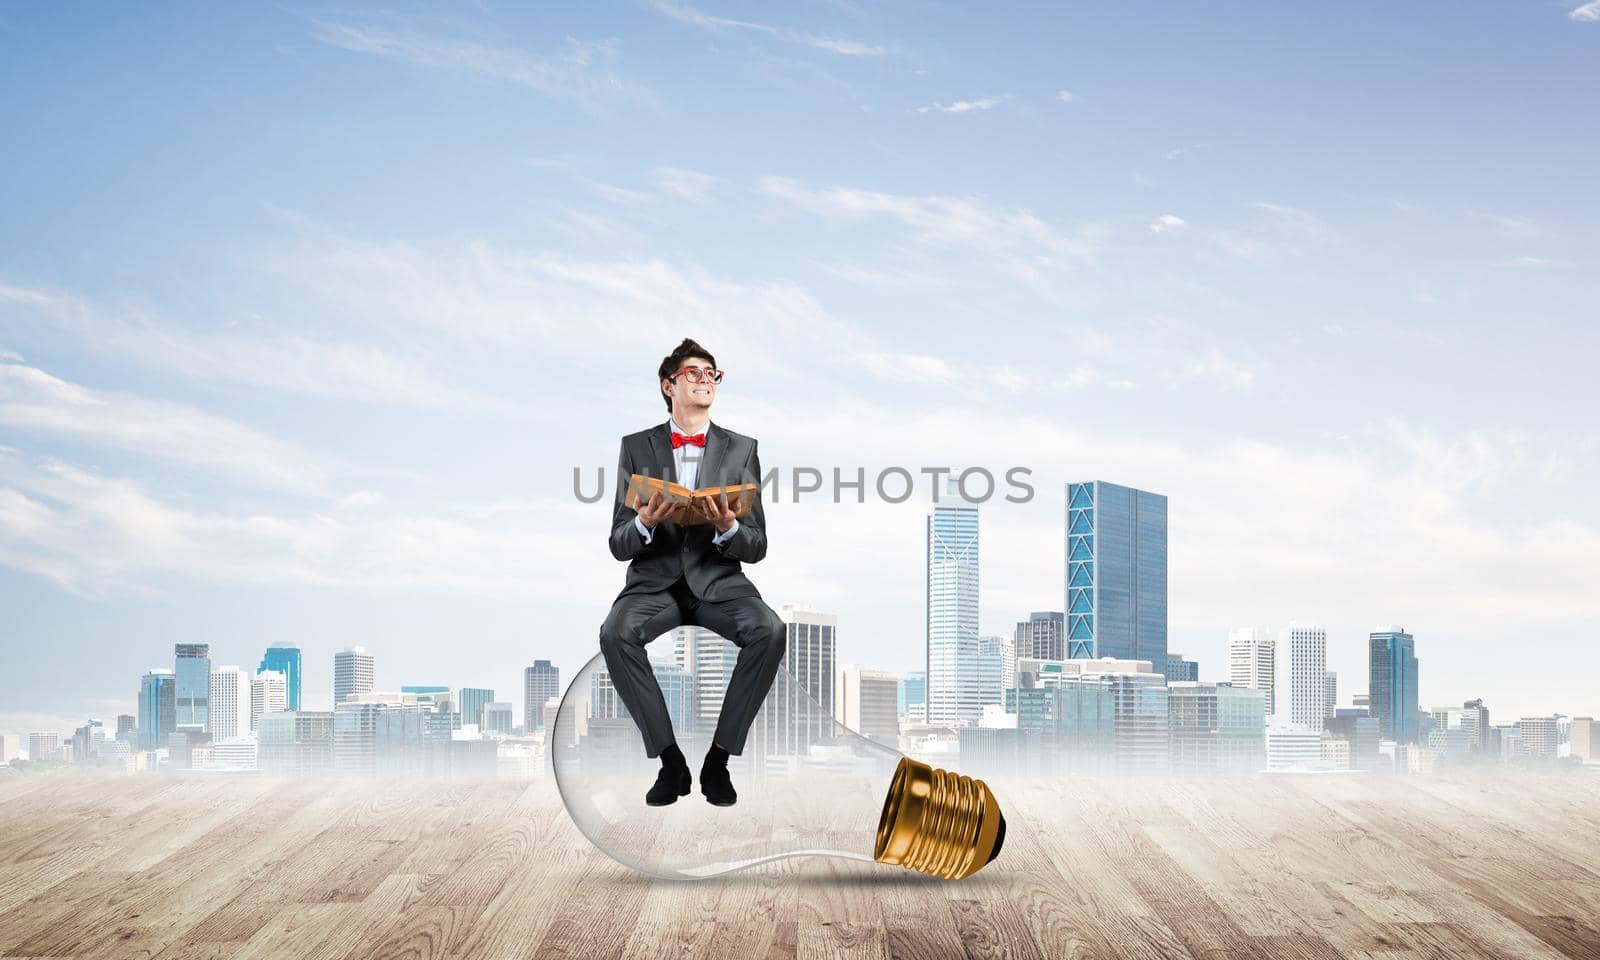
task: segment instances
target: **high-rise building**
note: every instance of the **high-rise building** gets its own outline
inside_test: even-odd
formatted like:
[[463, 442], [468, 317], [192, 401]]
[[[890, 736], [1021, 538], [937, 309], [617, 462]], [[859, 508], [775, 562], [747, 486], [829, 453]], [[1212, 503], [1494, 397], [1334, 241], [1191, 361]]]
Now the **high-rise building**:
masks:
[[514, 710], [510, 702], [493, 701], [485, 705], [483, 712], [484, 717], [482, 731], [485, 735], [493, 735], [508, 736], [512, 734]]
[[210, 732], [213, 740], [231, 740], [248, 734], [251, 728], [251, 696], [250, 681], [238, 666], [221, 666], [210, 674], [209, 698]]
[[[334, 715], [332, 711], [280, 711], [263, 714], [257, 721], [257, 767], [266, 774], [301, 776], [321, 774], [331, 771], [334, 765]], [[268, 671], [272, 676], [283, 677], [273, 671]]]
[[559, 698], [561, 694], [559, 669], [548, 660], [535, 660], [532, 665], [524, 668], [524, 729], [528, 732], [543, 728], [544, 705], [551, 699]]
[[207, 732], [209, 719], [208, 711], [211, 665], [209, 643], [181, 643], [175, 645], [175, 729], [182, 732], [199, 733]]
[[374, 685], [374, 659], [363, 646], [349, 646], [334, 655], [334, 700], [336, 705], [343, 702], [353, 695], [371, 693]]
[[1280, 634], [1277, 649], [1274, 689], [1276, 705], [1273, 715], [1277, 724], [1295, 724], [1318, 733], [1320, 737], [1327, 714], [1326, 677], [1326, 632], [1323, 628], [1292, 621]]
[[28, 735], [28, 758], [30, 762], [39, 763], [58, 759], [58, 755], [61, 747], [59, 734], [44, 732], [33, 732]]
[[1570, 724], [1569, 745], [1570, 756], [1575, 757], [1586, 763], [1591, 763], [1600, 760], [1600, 729], [1592, 717], [1573, 717]]
[[1165, 662], [1164, 673], [1169, 683], [1178, 682], [1195, 682], [1199, 681], [1198, 670], [1198, 662], [1185, 659], [1181, 653], [1169, 653]]
[[98, 758], [100, 746], [105, 743], [105, 729], [102, 721], [96, 718], [90, 718], [84, 725], [76, 728], [71, 740], [73, 758], [75, 763], [92, 763]]
[[979, 700], [981, 706], [1003, 705], [1005, 701], [1005, 690], [1014, 685], [1016, 659], [1012, 640], [1001, 636], [985, 636], [978, 639], [977, 669], [979, 678]]
[[258, 667], [258, 671], [274, 671], [284, 676], [285, 682], [286, 710], [299, 711], [302, 706], [301, 700], [302, 690], [302, 662], [300, 649], [292, 644], [279, 644], [267, 648], [265, 654]]
[[464, 725], [477, 725], [482, 732], [485, 724], [484, 711], [488, 704], [495, 701], [494, 690], [489, 688], [478, 688], [462, 687], [458, 693], [460, 723]]
[[170, 733], [174, 731], [176, 718], [175, 695], [175, 679], [172, 671], [160, 668], [152, 668], [142, 677], [139, 698], [139, 749], [155, 751], [165, 746]]
[[926, 692], [926, 672], [921, 670], [904, 673], [899, 684], [898, 708], [900, 716], [908, 716], [920, 721], [925, 720]]
[[1325, 681], [1325, 718], [1334, 717], [1337, 706], [1337, 675], [1335, 671], [1327, 670]]
[[1349, 744], [1349, 768], [1359, 770], [1378, 770], [1381, 762], [1379, 725], [1377, 720], [1369, 716], [1366, 707], [1350, 708], [1336, 708], [1335, 716], [1325, 721], [1325, 731], [1327, 735], [1346, 740]]
[[[687, 744], [691, 736], [698, 739], [696, 714], [699, 691], [694, 677], [675, 662], [652, 658], [650, 664], [666, 705], [670, 721], [681, 745]], [[591, 675], [589, 719], [605, 720], [628, 719], [632, 716], [617, 693], [605, 666], [600, 666]], [[556, 704], [547, 700], [544, 719], [546, 731], [557, 714]], [[709, 745], [712, 727], [705, 729], [704, 742]], [[712, 726], [717, 718], [713, 714]]]
[[683, 626], [671, 631], [673, 663], [688, 675], [693, 690], [692, 727], [679, 728], [677, 718], [673, 717], [674, 728], [680, 735], [690, 731], [698, 742], [710, 745], [719, 716], [723, 698], [736, 663], [738, 648], [731, 642], [710, 630], [699, 626]]
[[262, 670], [251, 680], [249, 715], [250, 729], [259, 732], [260, 720], [264, 715], [287, 710], [287, 682], [284, 674], [271, 670]]
[[786, 626], [787, 644], [782, 661], [769, 694], [755, 717], [750, 734], [757, 756], [805, 756], [811, 745], [832, 738], [837, 638], [837, 615], [809, 610], [795, 604], [782, 604], [777, 613]]
[[116, 719], [116, 727], [115, 740], [131, 743], [136, 743], [138, 730], [135, 716], [126, 714], [119, 714]]
[[1381, 737], [1400, 743], [1417, 743], [1419, 738], [1418, 697], [1418, 661], [1415, 655], [1414, 638], [1401, 627], [1396, 626], [1369, 633], [1369, 707], [1372, 716], [1378, 720]]
[[1102, 657], [1148, 660], [1164, 668], [1167, 656], [1168, 504], [1165, 496], [1100, 481], [1066, 484], [1067, 513], [1065, 587], [1067, 659]]
[[1265, 768], [1265, 694], [1260, 690], [1194, 681], [1181, 680], [1169, 682], [1168, 696], [1171, 772], [1179, 774], [1244, 774], [1257, 772]]
[[[439, 737], [449, 740], [448, 718], [434, 714], [430, 704], [419, 703], [414, 696], [395, 692], [354, 693], [336, 705], [334, 712], [333, 745], [334, 769], [340, 773], [394, 775], [416, 775], [427, 769], [429, 741]], [[445, 722], [437, 725], [431, 717]]]
[[1547, 717], [1524, 717], [1518, 721], [1517, 728], [1526, 756], [1536, 759], [1545, 759], [1557, 757], [1559, 738], [1559, 719], [1556, 715]]
[[1481, 698], [1463, 702], [1461, 723], [1467, 742], [1468, 752], [1484, 757], [1495, 757], [1498, 751], [1492, 744], [1493, 733], [1488, 710]]
[[[983, 711], [978, 649], [979, 555], [979, 519], [977, 506], [965, 502], [936, 506], [926, 519], [926, 714], [928, 723], [951, 725], [976, 723]], [[952, 484], [952, 494], [959, 495]]]
[[865, 737], [892, 747], [898, 747], [898, 676], [891, 672], [859, 668], [853, 665], [841, 665], [838, 670], [835, 682], [834, 716], [836, 720]]
[[1229, 639], [1229, 667], [1231, 684], [1236, 687], [1262, 690], [1265, 696], [1266, 708], [1269, 716], [1277, 711], [1275, 688], [1277, 643], [1265, 629], [1253, 627], [1231, 629]]
[[[1043, 660], [1065, 660], [1065, 614], [1058, 611], [1032, 612], [1028, 620], [1018, 622], [1015, 627], [1014, 648], [1016, 657]], [[1008, 678], [1007, 685], [1012, 685]]]

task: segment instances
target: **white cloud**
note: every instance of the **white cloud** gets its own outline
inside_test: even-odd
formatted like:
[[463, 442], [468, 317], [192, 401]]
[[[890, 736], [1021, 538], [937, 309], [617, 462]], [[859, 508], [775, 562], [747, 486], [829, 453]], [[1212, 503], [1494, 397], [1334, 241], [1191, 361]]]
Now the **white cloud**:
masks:
[[1060, 258], [1088, 258], [1095, 248], [1091, 231], [1083, 230], [1076, 237], [1062, 232], [1026, 209], [1000, 207], [972, 197], [929, 196], [917, 197], [840, 187], [813, 189], [794, 179], [768, 176], [760, 181], [760, 190], [803, 211], [828, 219], [848, 221], [888, 218], [914, 229], [919, 239], [930, 244], [974, 247], [995, 252], [1011, 252], [1036, 265]]
[[361, 490], [339, 497], [336, 503], [337, 510], [346, 511], [362, 510], [377, 506], [384, 502], [384, 496], [380, 491]]
[[1570, 20], [1581, 22], [1591, 22], [1600, 21], [1600, 0], [1591, 0], [1571, 10], [1568, 15]]
[[1224, 355], [1218, 350], [1214, 349], [1209, 351], [1202, 357], [1191, 363], [1186, 372], [1188, 378], [1210, 381], [1225, 390], [1239, 390], [1248, 389], [1254, 383], [1254, 373], [1248, 368]]
[[304, 450], [238, 423], [185, 405], [87, 388], [58, 378], [36, 368], [18, 363], [0, 363], [0, 423], [15, 429], [54, 435], [139, 455], [162, 458], [191, 464], [250, 485], [298, 493], [317, 493], [326, 486], [323, 471]]
[[1188, 226], [1187, 221], [1173, 214], [1161, 214], [1149, 226], [1150, 232], [1158, 234], [1176, 232], [1181, 230]]
[[656, 167], [652, 174], [653, 181], [660, 191], [682, 199], [698, 202], [708, 199], [713, 189], [718, 184], [718, 178], [696, 171], [667, 166]]
[[813, 34], [808, 32], [750, 21], [739, 20], [707, 14], [689, 5], [670, 3], [663, 0], [654, 0], [651, 4], [655, 9], [677, 21], [710, 30], [733, 30], [754, 32], [839, 55], [855, 57], [878, 57], [886, 55], [889, 50], [883, 46], [854, 40]]
[[1056, 99], [1064, 103], [1072, 103], [1077, 101], [1077, 96], [1068, 90], [1062, 89], [1057, 92]]
[[1524, 255], [1501, 261], [1496, 266], [1511, 268], [1531, 268], [1536, 269], [1558, 265], [1564, 262], [1557, 260]]
[[141, 313], [96, 304], [70, 292], [12, 288], [10, 297], [0, 296], [0, 316], [9, 303], [19, 330], [30, 321], [75, 335], [87, 349], [118, 360], [132, 360], [153, 369], [174, 372], [197, 382], [241, 384], [309, 396], [377, 404], [491, 407], [496, 401], [443, 383], [427, 362], [368, 343], [312, 337], [297, 333], [221, 334], [194, 331]]
[[1269, 262], [1280, 256], [1298, 256], [1338, 240], [1338, 231], [1328, 222], [1301, 208], [1271, 202], [1255, 202], [1249, 206], [1260, 214], [1252, 221], [1234, 228], [1212, 231], [1208, 235], [1214, 246], [1232, 259], [1249, 263], [1261, 264]]
[[518, 85], [555, 99], [565, 99], [589, 105], [615, 101], [650, 103], [655, 99], [648, 90], [619, 76], [609, 66], [616, 54], [613, 42], [585, 43], [567, 37], [567, 49], [561, 57], [544, 57], [511, 48], [495, 47], [471, 41], [433, 37], [408, 29], [314, 18], [313, 39], [327, 45], [422, 66], [456, 69]]
[[989, 110], [1009, 98], [1008, 94], [998, 97], [990, 97], [971, 100], [960, 100], [947, 104], [937, 102], [915, 108], [915, 112], [920, 113], [934, 112], [956, 114]]

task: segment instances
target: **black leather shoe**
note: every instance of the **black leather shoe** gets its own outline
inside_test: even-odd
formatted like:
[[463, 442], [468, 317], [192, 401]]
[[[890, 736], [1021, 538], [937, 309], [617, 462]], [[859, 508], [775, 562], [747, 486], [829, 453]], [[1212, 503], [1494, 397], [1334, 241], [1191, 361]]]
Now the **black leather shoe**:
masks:
[[701, 792], [705, 795], [708, 802], [718, 806], [731, 806], [737, 801], [737, 794], [731, 782], [731, 778], [726, 767], [719, 765], [709, 765], [702, 768], [700, 779]]
[[647, 791], [645, 802], [651, 806], [662, 806], [674, 803], [679, 796], [687, 795], [691, 788], [691, 773], [688, 768], [674, 769], [664, 767], [659, 771], [655, 784]]

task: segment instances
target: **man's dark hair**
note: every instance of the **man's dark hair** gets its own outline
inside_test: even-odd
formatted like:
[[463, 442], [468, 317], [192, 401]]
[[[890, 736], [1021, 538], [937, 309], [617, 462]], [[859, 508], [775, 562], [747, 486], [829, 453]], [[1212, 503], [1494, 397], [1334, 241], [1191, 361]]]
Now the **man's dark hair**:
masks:
[[[685, 360], [694, 357], [705, 358], [714, 368], [717, 362], [711, 353], [691, 338], [685, 338], [676, 348], [663, 359], [658, 371], [658, 389], [660, 380], [666, 380], [681, 368]], [[661, 394], [670, 413], [671, 407], [671, 399], [663, 389]]]

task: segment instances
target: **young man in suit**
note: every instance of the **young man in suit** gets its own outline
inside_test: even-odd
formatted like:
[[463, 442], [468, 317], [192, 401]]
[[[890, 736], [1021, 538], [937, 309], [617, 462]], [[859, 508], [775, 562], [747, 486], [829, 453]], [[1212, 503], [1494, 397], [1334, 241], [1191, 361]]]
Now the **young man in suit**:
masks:
[[600, 629], [600, 645], [614, 687], [641, 731], [648, 757], [660, 757], [661, 768], [645, 799], [650, 806], [667, 805], [691, 790], [690, 766], [677, 745], [665, 701], [644, 646], [677, 625], [705, 626], [740, 647], [713, 738], [700, 770], [701, 791], [711, 804], [733, 805], [737, 796], [727, 769], [728, 756], [741, 754], [747, 732], [778, 671], [786, 647], [786, 627], [741, 570], [741, 562], [758, 563], [768, 550], [760, 495], [742, 519], [724, 503], [702, 501], [701, 524], [683, 524], [667, 519], [672, 506], [657, 491], [636, 510], [625, 505], [628, 478], [635, 473], [671, 480], [690, 488], [761, 481], [756, 440], [709, 422], [709, 412], [723, 376], [709, 351], [687, 338], [661, 362], [658, 373], [660, 391], [670, 413], [669, 421], [622, 438], [618, 470], [618, 493], [609, 540], [611, 552], [619, 560], [629, 561], [625, 584]]

